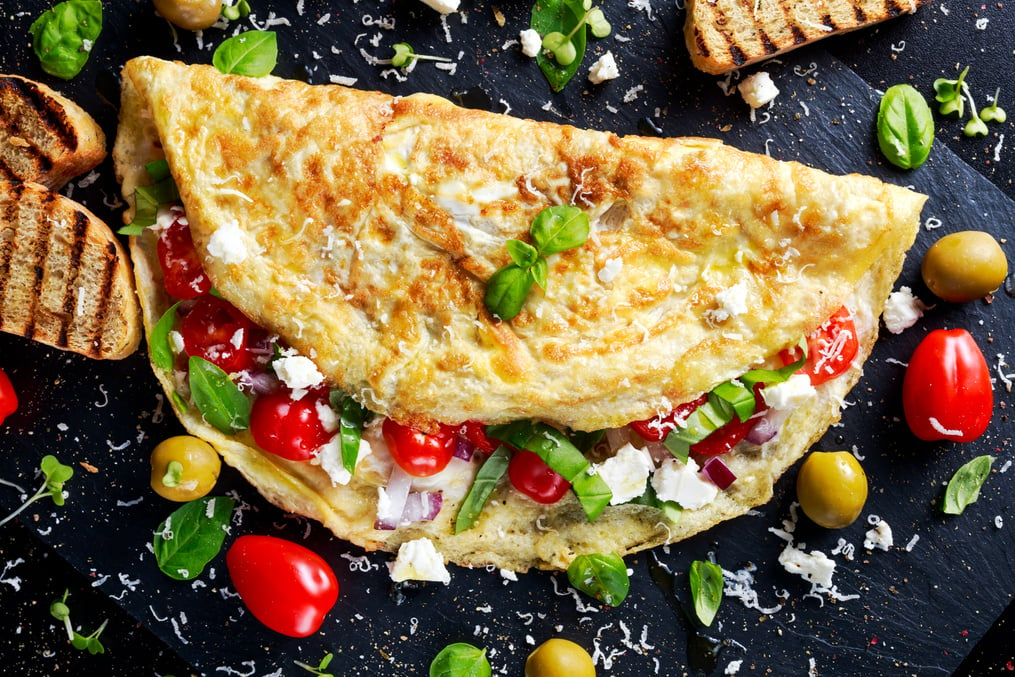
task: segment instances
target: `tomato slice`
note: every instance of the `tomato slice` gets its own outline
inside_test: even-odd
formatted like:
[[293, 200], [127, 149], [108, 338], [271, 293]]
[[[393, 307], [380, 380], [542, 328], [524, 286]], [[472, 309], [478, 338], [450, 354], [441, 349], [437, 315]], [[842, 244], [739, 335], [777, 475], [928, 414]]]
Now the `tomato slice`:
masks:
[[417, 477], [427, 477], [442, 472], [453, 456], [457, 427], [441, 425], [437, 432], [430, 434], [409, 426], [402, 425], [389, 418], [385, 420], [382, 426], [382, 433], [393, 459], [408, 474]]
[[18, 401], [16, 393], [12, 383], [4, 371], [0, 368], [0, 424], [2, 424], [5, 418], [9, 415], [15, 412], [18, 406]]
[[256, 443], [264, 450], [286, 459], [296, 461], [306, 461], [313, 457], [316, 451], [331, 439], [332, 434], [326, 430], [318, 414], [318, 406], [330, 407], [328, 388], [312, 389], [299, 400], [292, 400], [293, 391], [285, 386], [278, 390], [258, 397], [251, 406], [250, 429]]
[[457, 432], [458, 436], [462, 437], [469, 441], [475, 448], [487, 455], [491, 455], [496, 449], [498, 443], [487, 436], [486, 431], [486, 425], [477, 421], [470, 420], [460, 425]]
[[180, 210], [173, 210], [176, 217], [171, 224], [161, 232], [157, 242], [157, 252], [163, 274], [165, 290], [172, 296], [183, 300], [197, 298], [211, 289], [211, 282], [204, 271], [194, 246], [189, 226], [182, 218], [185, 214]]
[[565, 478], [550, 468], [536, 453], [522, 449], [514, 452], [509, 463], [508, 472], [511, 483], [517, 490], [539, 503], [544, 504], [553, 504], [560, 500], [567, 492], [571, 485]]
[[693, 411], [707, 400], [707, 395], [703, 395], [696, 399], [680, 405], [667, 414], [658, 415], [652, 418], [640, 421], [635, 421], [629, 424], [632, 429], [648, 441], [660, 442], [665, 439], [669, 432], [679, 427], [677, 421], [683, 421]]
[[[851, 313], [844, 305], [823, 324], [806, 338], [808, 349], [807, 360], [799, 372], [808, 375], [813, 386], [820, 385], [846, 372], [858, 353], [859, 345], [855, 324]], [[797, 346], [779, 353], [784, 365], [788, 365], [800, 359], [801, 353]]]
[[903, 407], [906, 420], [913, 433], [922, 440], [947, 440], [969, 442], [983, 434], [989, 424], [993, 409], [993, 397], [989, 367], [974, 338], [965, 329], [933, 330], [918, 345], [909, 362], [903, 381]]
[[252, 322], [226, 300], [211, 295], [201, 297], [181, 321], [181, 331], [184, 341], [184, 350], [190, 356], [197, 356], [212, 362], [228, 373], [250, 370], [263, 365], [269, 354], [267, 333]]

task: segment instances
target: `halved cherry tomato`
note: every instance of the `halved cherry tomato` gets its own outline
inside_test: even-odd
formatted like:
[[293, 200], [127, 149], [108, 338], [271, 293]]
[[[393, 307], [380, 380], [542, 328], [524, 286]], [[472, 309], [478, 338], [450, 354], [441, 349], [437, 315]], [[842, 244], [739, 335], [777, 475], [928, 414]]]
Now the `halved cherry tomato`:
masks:
[[707, 395], [703, 395], [696, 399], [680, 405], [670, 412], [665, 414], [641, 421], [635, 421], [629, 424], [632, 429], [648, 441], [662, 442], [670, 432], [678, 427], [677, 421], [683, 421], [693, 411], [707, 400]]
[[332, 569], [322, 557], [301, 545], [273, 536], [243, 535], [235, 541], [226, 554], [226, 564], [234, 588], [255, 618], [272, 630], [291, 637], [305, 637], [319, 630], [325, 616], [335, 605], [339, 592], [339, 584]]
[[[807, 336], [808, 353], [806, 362], [799, 372], [808, 375], [813, 386], [820, 385], [846, 372], [857, 354], [859, 345], [855, 324], [851, 313], [846, 307], [842, 307], [814, 332]], [[800, 359], [800, 348], [795, 347], [781, 351], [780, 356], [784, 364], [788, 365]]]
[[211, 287], [211, 281], [204, 272], [193, 243], [189, 225], [180, 220], [184, 213], [181, 211], [170, 226], [163, 230], [157, 241], [157, 252], [162, 270], [166, 291], [172, 296], [178, 299], [192, 299], [208, 292]]
[[496, 450], [497, 442], [488, 437], [486, 433], [486, 425], [477, 421], [470, 420], [460, 425], [457, 432], [458, 436], [462, 437], [469, 441], [475, 448], [487, 455], [491, 454]]
[[184, 342], [184, 349], [189, 356], [201, 357], [215, 364], [228, 373], [252, 369], [263, 365], [269, 354], [267, 332], [256, 325], [227, 301], [209, 294], [201, 297], [181, 321], [181, 332]]
[[9, 378], [4, 371], [0, 368], [0, 424], [2, 424], [5, 418], [16, 411], [18, 404], [17, 396], [13, 386]]
[[535, 453], [522, 449], [514, 452], [509, 463], [508, 472], [511, 483], [517, 490], [539, 503], [546, 504], [553, 504], [560, 500], [567, 492], [571, 485], [565, 478], [553, 470]]
[[285, 386], [278, 390], [260, 396], [253, 402], [250, 415], [250, 429], [256, 443], [264, 450], [286, 459], [296, 461], [309, 460], [319, 448], [331, 439], [332, 433], [327, 431], [318, 414], [318, 406], [330, 407], [328, 390], [324, 388], [311, 389], [299, 400], [292, 400], [293, 391]]
[[[728, 452], [749, 433], [758, 420], [750, 416], [746, 421], [742, 421], [735, 413], [733, 419], [716, 430], [699, 442], [691, 445], [690, 450], [695, 453], [708, 456], [717, 456]], [[765, 411], [768, 407], [760, 393], [763, 385], [758, 383], [755, 387], [755, 415]]]
[[382, 433], [393, 459], [408, 474], [417, 477], [427, 477], [437, 474], [447, 466], [453, 455], [457, 428], [441, 425], [436, 433], [429, 434], [409, 426], [402, 425], [389, 418], [385, 420], [382, 426]]
[[918, 345], [911, 358], [903, 382], [903, 405], [906, 420], [913, 433], [922, 440], [950, 440], [966, 442], [976, 439], [987, 429], [993, 410], [993, 397], [989, 370], [984, 357], [972, 336], [965, 329], [933, 330]]

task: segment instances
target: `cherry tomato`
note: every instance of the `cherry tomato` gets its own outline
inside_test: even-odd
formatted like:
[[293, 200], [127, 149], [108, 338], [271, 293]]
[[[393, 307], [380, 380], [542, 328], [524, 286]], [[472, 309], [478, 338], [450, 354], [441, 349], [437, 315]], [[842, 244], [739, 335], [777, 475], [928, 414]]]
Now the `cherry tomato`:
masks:
[[163, 230], [157, 241], [157, 251], [163, 274], [165, 290], [172, 296], [179, 299], [192, 299], [208, 292], [211, 287], [211, 282], [204, 272], [193, 243], [189, 226], [178, 218], [183, 216], [183, 211], [174, 211], [177, 217], [170, 226]]
[[214, 486], [220, 473], [221, 463], [219, 455], [211, 445], [201, 439], [187, 435], [169, 437], [157, 445], [151, 455], [151, 465], [150, 484], [153, 490], [161, 496], [169, 500], [183, 502], [194, 500], [205, 496]]
[[486, 433], [486, 425], [479, 422], [470, 420], [460, 425], [457, 432], [458, 436], [462, 437], [469, 441], [476, 449], [488, 455], [492, 454], [496, 450], [497, 442], [488, 437]]
[[[717, 456], [728, 452], [747, 435], [757, 422], [754, 418], [750, 417], [745, 421], [741, 421], [735, 413], [733, 419], [716, 430], [699, 442], [691, 445], [690, 450], [695, 453], [708, 456]], [[759, 384], [755, 386], [755, 414], [765, 411], [768, 407], [760, 393], [763, 385]]]
[[658, 442], [664, 440], [670, 431], [678, 427], [677, 421], [682, 421], [699, 406], [707, 401], [707, 395], [703, 395], [694, 400], [680, 405], [667, 414], [661, 415], [641, 421], [636, 421], [629, 424], [631, 428], [646, 440]]
[[4, 371], [0, 368], [0, 424], [2, 424], [5, 418], [9, 415], [15, 412], [18, 406], [18, 401], [16, 393], [9, 378]]
[[259, 396], [252, 404], [250, 418], [250, 429], [256, 443], [264, 450], [286, 459], [296, 461], [309, 460], [319, 448], [331, 439], [332, 433], [327, 431], [318, 414], [318, 406], [330, 407], [328, 390], [324, 388], [311, 389], [299, 400], [292, 400], [293, 391], [285, 386], [278, 390]]
[[[857, 354], [859, 345], [855, 324], [851, 313], [846, 307], [842, 307], [814, 332], [807, 336], [808, 353], [806, 362], [799, 372], [809, 375], [812, 385], [819, 385], [846, 372]], [[780, 355], [784, 364], [791, 364], [800, 358], [800, 348], [794, 347], [783, 351]]]
[[903, 406], [907, 423], [915, 435], [922, 440], [950, 440], [966, 442], [976, 439], [987, 429], [993, 410], [993, 397], [989, 370], [984, 357], [972, 336], [965, 329], [933, 330], [916, 348], [907, 368], [903, 383]]
[[508, 474], [512, 485], [519, 491], [535, 501], [544, 504], [553, 504], [560, 500], [567, 492], [571, 485], [565, 478], [553, 470], [534, 452], [522, 449], [514, 452], [509, 463]]
[[332, 569], [322, 557], [301, 545], [273, 536], [243, 535], [236, 540], [226, 554], [226, 564], [233, 586], [253, 616], [270, 629], [290, 637], [306, 637], [319, 629], [326, 615], [336, 603], [339, 592], [339, 584]]
[[457, 428], [442, 425], [436, 433], [429, 434], [409, 426], [402, 425], [391, 419], [385, 419], [382, 428], [382, 433], [393, 459], [408, 474], [417, 477], [428, 477], [440, 472], [448, 465], [453, 455]]
[[270, 354], [267, 333], [252, 322], [226, 300], [211, 295], [201, 297], [181, 321], [181, 331], [184, 341], [184, 349], [189, 356], [198, 356], [215, 364], [228, 373], [253, 369], [261, 365]]

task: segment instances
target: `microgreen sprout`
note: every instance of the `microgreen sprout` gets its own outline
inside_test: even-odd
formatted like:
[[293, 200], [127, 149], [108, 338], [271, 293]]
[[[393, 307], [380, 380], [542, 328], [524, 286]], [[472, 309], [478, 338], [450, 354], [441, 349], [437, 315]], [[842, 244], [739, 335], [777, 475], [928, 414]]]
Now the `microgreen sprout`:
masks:
[[1000, 91], [1000, 87], [996, 91], [991, 105], [987, 106], [980, 110], [980, 118], [986, 122], [995, 122], [1000, 124], [1006, 122], [1007, 117], [1005, 110], [998, 106]]
[[73, 475], [73, 468], [62, 464], [52, 455], [45, 455], [41, 461], [40, 470], [44, 477], [44, 481], [37, 491], [20, 506], [0, 522], [1, 527], [25, 510], [31, 504], [48, 496], [52, 499], [55, 505], [60, 506], [64, 505], [63, 486]]
[[981, 137], [986, 136], [989, 132], [986, 124], [978, 115], [976, 106], [969, 89], [967, 85], [963, 82], [962, 90], [969, 102], [971, 119], [965, 125], [963, 129], [963, 134], [968, 137]]
[[956, 79], [939, 78], [934, 81], [935, 99], [939, 104], [939, 112], [946, 116], [955, 115], [960, 119], [965, 115], [965, 103], [968, 99], [971, 118], [965, 124], [963, 128], [963, 134], [968, 137], [983, 137], [989, 133], [986, 122], [1004, 123], [1007, 118], [1006, 112], [998, 106], [1000, 87], [995, 92], [992, 104], [983, 108], [978, 114], [966, 77], [969, 71], [968, 65]]
[[318, 677], [333, 677], [332, 673], [324, 672], [334, 657], [332, 653], [328, 652], [324, 656], [316, 667], [299, 661], [294, 661], [295, 665]]
[[420, 54], [416, 54], [412, 46], [405, 42], [393, 44], [394, 55], [389, 62], [395, 66], [401, 68], [409, 67], [415, 60], [424, 60], [446, 62], [451, 62], [453, 59], [437, 56]]
[[80, 650], [86, 650], [92, 655], [104, 653], [105, 649], [99, 639], [100, 636], [108, 624], [108, 619], [104, 621], [94, 632], [86, 636], [74, 630], [70, 617], [70, 610], [66, 603], [70, 591], [66, 589], [62, 597], [53, 601], [50, 607], [50, 613], [53, 618], [63, 623], [67, 633], [68, 639], [74, 647]]
[[591, 6], [591, 2], [587, 0], [584, 4], [585, 13], [575, 27], [566, 34], [559, 31], [553, 31], [543, 36], [542, 47], [550, 52], [561, 66], [567, 66], [573, 63], [577, 57], [577, 48], [573, 40], [579, 30], [584, 30], [587, 25], [594, 36], [600, 38], [608, 36], [611, 31], [611, 26], [600, 8]]
[[223, 17], [229, 20], [234, 21], [248, 16], [251, 12], [251, 8], [247, 0], [240, 0], [233, 5], [223, 4], [221, 12]]
[[964, 100], [962, 96], [962, 90], [965, 85], [965, 78], [969, 70], [968, 65], [954, 81], [944, 78], [937, 78], [932, 85], [936, 93], [935, 100], [940, 103], [939, 110], [940, 114], [947, 115], [957, 114], [960, 119], [964, 113]]

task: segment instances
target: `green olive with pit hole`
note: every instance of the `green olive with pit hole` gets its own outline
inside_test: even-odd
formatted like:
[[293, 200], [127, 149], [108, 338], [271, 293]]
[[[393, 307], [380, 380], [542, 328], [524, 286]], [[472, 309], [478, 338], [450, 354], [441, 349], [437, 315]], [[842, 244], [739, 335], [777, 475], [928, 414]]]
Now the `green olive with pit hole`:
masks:
[[924, 256], [921, 271], [924, 282], [933, 293], [945, 301], [956, 302], [965, 302], [980, 298], [996, 290], [1003, 282], [1008, 272], [1006, 256], [995, 238], [986, 232], [969, 230], [953, 233], [943, 237], [933, 244]]
[[551, 638], [535, 649], [526, 660], [524, 677], [595, 677], [596, 673], [592, 658], [584, 648], [572, 641], [560, 638]]
[[198, 438], [186, 435], [170, 437], [157, 445], [151, 456], [151, 470], [150, 483], [153, 490], [161, 496], [172, 501], [185, 502], [200, 498], [208, 494], [215, 485], [221, 469], [221, 463], [219, 455], [211, 445]]
[[208, 28], [216, 22], [221, 14], [222, 0], [153, 0], [153, 4], [160, 15], [173, 24], [181, 28], [194, 31]]
[[816, 452], [808, 455], [800, 469], [796, 482], [797, 497], [801, 507], [806, 516], [820, 526], [830, 529], [839, 529], [850, 525], [858, 518], [866, 502], [868, 491], [868, 482], [864, 471], [854, 455], [848, 451]]

